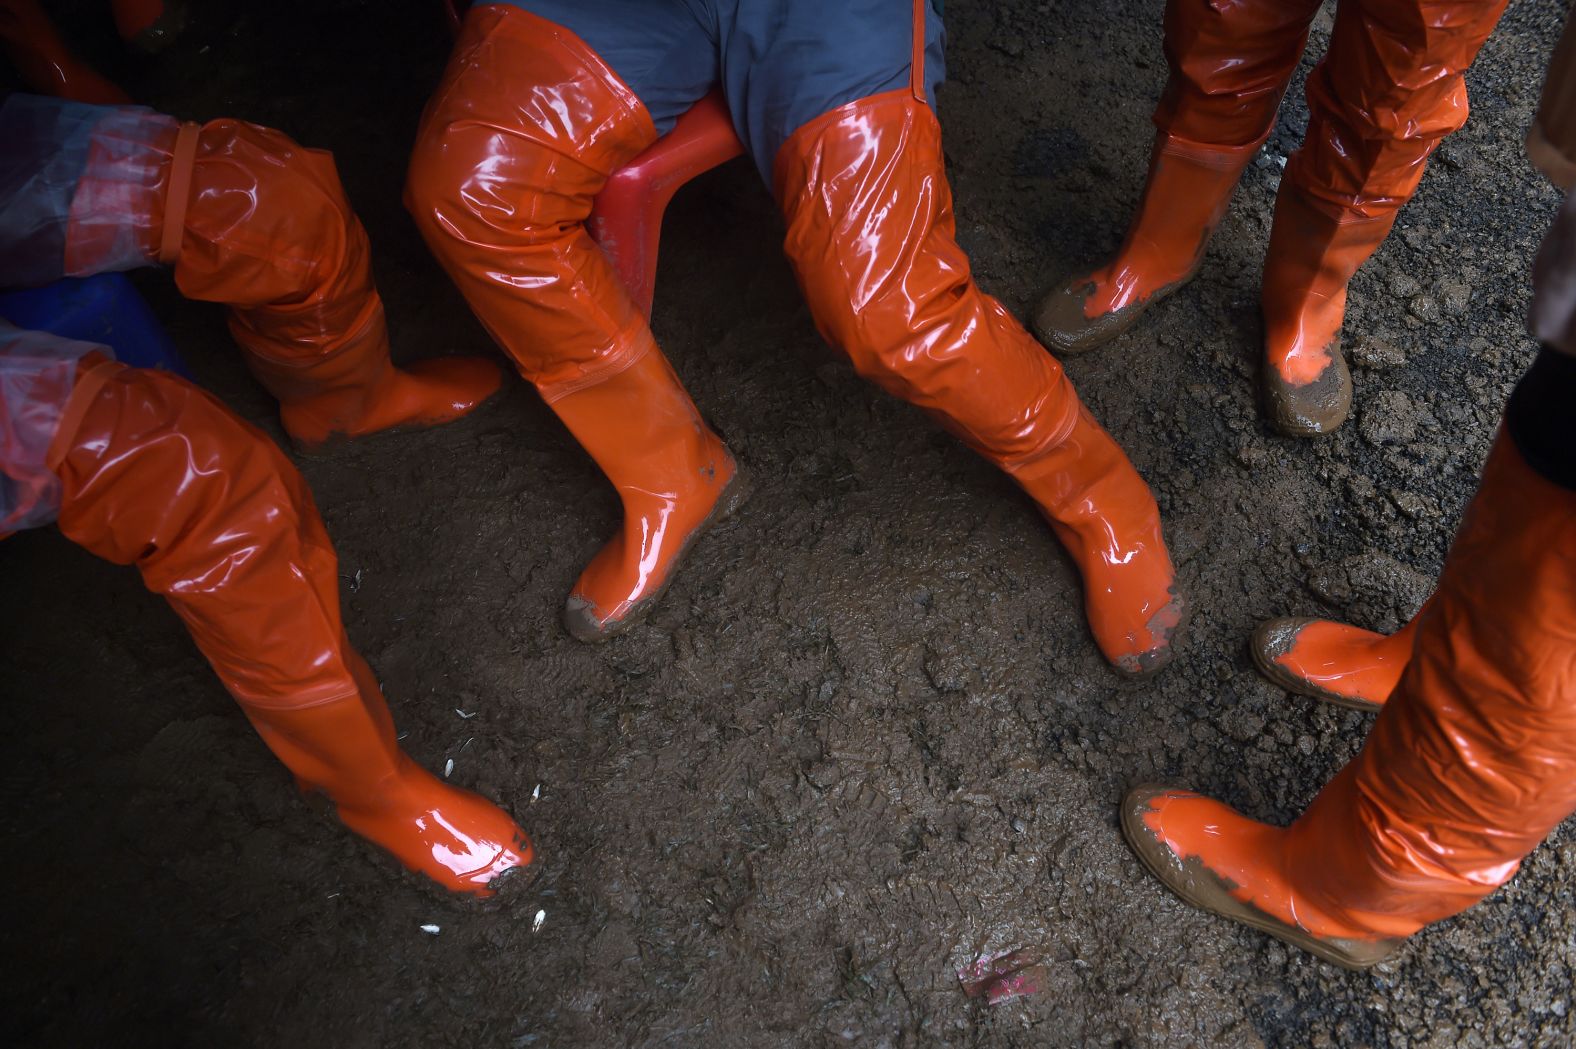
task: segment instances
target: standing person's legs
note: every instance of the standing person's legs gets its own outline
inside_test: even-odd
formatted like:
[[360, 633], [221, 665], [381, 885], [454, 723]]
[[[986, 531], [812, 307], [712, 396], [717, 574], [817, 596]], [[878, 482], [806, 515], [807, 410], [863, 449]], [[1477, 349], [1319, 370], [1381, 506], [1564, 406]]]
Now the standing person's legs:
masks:
[[1211, 235], [1224, 214], [1244, 168], [1272, 128], [1280, 102], [1302, 53], [1319, 0], [1246, 0], [1224, 4], [1201, 0], [1168, 0], [1165, 16], [1165, 53], [1171, 73], [1153, 119], [1157, 129], [1145, 191], [1123, 244], [1113, 259], [1091, 272], [1077, 274], [1044, 300], [1034, 316], [1034, 330], [1046, 344], [1065, 354], [1087, 351], [1124, 332], [1146, 309], [1186, 283], [1198, 270]]
[[1341, 0], [1328, 54], [1307, 80], [1310, 121], [1304, 145], [1289, 159], [1279, 193], [1263, 279], [1262, 302], [1265, 326], [1264, 399], [1272, 424], [1287, 435], [1306, 436], [1330, 432], [1343, 422], [1350, 408], [1351, 381], [1339, 344], [1348, 281], [1386, 237], [1400, 208], [1414, 194], [1430, 154], [1443, 138], [1463, 125], [1469, 112], [1463, 75], [1504, 11], [1505, 0]]
[[1446, 563], [1438, 590], [1419, 621], [1413, 653], [1394, 694], [1385, 702], [1362, 752], [1331, 781], [1290, 829], [1260, 824], [1201, 794], [1144, 786], [1130, 793], [1123, 807], [1123, 831], [1151, 871], [1189, 902], [1251, 925], [1343, 965], [1362, 968], [1381, 960], [1419, 928], [1465, 910], [1514, 875], [1521, 859], [1576, 807], [1576, 494], [1533, 471], [1508, 433], [1500, 433]]
[[399, 427], [437, 425], [463, 415], [498, 390], [501, 377], [492, 362], [471, 358], [436, 358], [400, 370], [391, 365], [382, 302], [372, 282], [367, 236], [346, 201], [330, 154], [302, 148], [277, 131], [229, 119], [193, 126], [141, 108], [94, 107], [19, 94], [0, 105], [0, 139], [8, 144], [0, 166], [0, 283], [18, 285], [157, 264], [173, 265], [176, 284], [186, 296], [229, 305], [231, 330], [260, 381], [280, 399], [282, 424], [295, 440], [307, 445]]
[[979, 289], [955, 240], [951, 197], [944, 170], [939, 127], [926, 99], [939, 72], [940, 22], [926, 4], [921, 10], [929, 76], [914, 77], [915, 7], [907, 0], [869, 0], [863, 3], [733, 5], [722, 26], [724, 83], [736, 121], [763, 171], [770, 170], [788, 228], [785, 247], [821, 332], [849, 355], [858, 371], [886, 390], [919, 406], [1012, 477], [1033, 497], [1083, 574], [1089, 623], [1108, 660], [1129, 674], [1153, 671], [1168, 662], [1183, 610], [1153, 497], [1118, 447], [1081, 406], [1060, 367], [998, 303]]
[[409, 175], [406, 200], [425, 238], [488, 330], [613, 483], [624, 505], [624, 525], [581, 574], [565, 608], [566, 627], [582, 640], [603, 640], [640, 619], [667, 585], [684, 550], [710, 522], [734, 509], [743, 489], [736, 461], [704, 422], [653, 339], [651, 330], [585, 226], [595, 196], [612, 172], [655, 141], [659, 128], [707, 91], [716, 74], [715, 48], [704, 27], [682, 1], [584, 4], [542, 0], [530, 3], [481, 5], [469, 13], [451, 62], [424, 115]]

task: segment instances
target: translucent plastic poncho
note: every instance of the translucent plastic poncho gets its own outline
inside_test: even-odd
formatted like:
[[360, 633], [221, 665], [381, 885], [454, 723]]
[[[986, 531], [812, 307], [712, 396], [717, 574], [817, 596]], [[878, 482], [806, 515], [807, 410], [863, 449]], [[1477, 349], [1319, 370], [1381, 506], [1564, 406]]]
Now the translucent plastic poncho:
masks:
[[49, 461], [49, 453], [74, 387], [78, 362], [89, 353], [98, 352], [112, 359], [114, 353], [104, 346], [59, 338], [47, 333], [18, 329], [0, 319], [0, 534], [53, 522], [60, 507], [61, 484]]
[[107, 107], [14, 93], [0, 107], [0, 287], [38, 286], [64, 276], [137, 268], [153, 261], [159, 231], [150, 227], [154, 216], [161, 216], [167, 165], [179, 122], [142, 107]]

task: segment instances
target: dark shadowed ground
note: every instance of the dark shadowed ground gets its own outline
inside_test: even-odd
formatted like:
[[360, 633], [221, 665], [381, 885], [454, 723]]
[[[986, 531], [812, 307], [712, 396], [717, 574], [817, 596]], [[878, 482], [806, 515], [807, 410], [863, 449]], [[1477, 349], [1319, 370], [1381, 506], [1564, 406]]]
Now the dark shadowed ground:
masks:
[[[686, 188], [670, 212], [654, 326], [697, 401], [759, 480], [743, 513], [701, 543], [650, 623], [601, 648], [576, 644], [557, 625], [563, 594], [618, 518], [614, 493], [534, 394], [517, 381], [481, 416], [439, 432], [382, 440], [303, 464], [340, 553], [348, 631], [380, 675], [411, 753], [516, 812], [541, 849], [538, 878], [488, 907], [441, 899], [300, 799], [167, 611], [128, 570], [99, 564], [48, 529], [1, 543], [0, 813], [6, 850], [0, 1026], [11, 1045], [318, 1046], [1392, 1046], [1571, 1045], [1576, 837], [1569, 822], [1485, 906], [1423, 934], [1394, 962], [1354, 976], [1179, 904], [1145, 874], [1119, 838], [1116, 803], [1129, 784], [1161, 778], [1213, 792], [1261, 819], [1289, 821], [1360, 744], [1370, 719], [1288, 696], [1255, 676], [1243, 646], [1254, 623], [1278, 613], [1330, 614], [1383, 630], [1403, 623], [1429, 591], [1509, 390], [1535, 349], [1523, 329], [1531, 255], [1558, 201], [1520, 152], [1563, 5], [1517, 0], [1472, 72], [1473, 121], [1443, 148], [1391, 239], [1354, 282], [1347, 328], [1359, 402], [1353, 422], [1330, 440], [1272, 437], [1255, 410], [1258, 278], [1279, 170], [1306, 122], [1299, 81], [1195, 282], [1114, 346], [1068, 365], [1078, 388], [1157, 490], [1195, 617], [1183, 656], [1153, 682], [1128, 685], [1109, 672], [1084, 629], [1075, 573], [1028, 502], [1000, 475], [909, 409], [861, 382], [816, 335], [778, 250], [779, 220], [752, 167], [738, 161]], [[963, 238], [985, 286], [1022, 314], [1056, 278], [1115, 247], [1141, 184], [1162, 63], [1159, 1], [948, 0], [952, 79], [940, 98]], [[242, 115], [334, 152], [373, 241], [399, 358], [493, 350], [400, 209], [404, 159], [447, 46], [436, 4], [201, 2], [183, 44], [159, 62], [121, 56], [102, 5], [82, 0], [73, 33], [140, 98], [185, 118]], [[203, 383], [276, 436], [272, 404], [243, 370], [215, 307], [180, 302], [160, 273], [141, 281]], [[963, 996], [955, 972], [973, 959], [1015, 948], [1046, 959], [1037, 993], [992, 1007]]]

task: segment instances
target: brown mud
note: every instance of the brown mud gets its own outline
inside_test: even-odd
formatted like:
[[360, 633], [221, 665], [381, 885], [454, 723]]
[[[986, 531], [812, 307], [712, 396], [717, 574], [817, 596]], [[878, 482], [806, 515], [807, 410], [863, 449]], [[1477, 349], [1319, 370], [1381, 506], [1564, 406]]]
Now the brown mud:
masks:
[[[1299, 79], [1195, 279], [1111, 345], [1067, 363], [1079, 391], [1156, 488], [1193, 616], [1178, 660], [1155, 678], [1126, 683], [1105, 665], [1083, 625], [1078, 579], [1040, 518], [1009, 481], [910, 409], [861, 382], [818, 338], [778, 249], [780, 223], [750, 164], [736, 161], [680, 192], [669, 215], [653, 326], [698, 403], [755, 478], [753, 499], [701, 541], [649, 620], [602, 646], [576, 643], [560, 626], [562, 603], [581, 566], [617, 525], [615, 494], [533, 393], [516, 380], [477, 417], [438, 431], [358, 444], [302, 463], [339, 550], [348, 631], [383, 681], [407, 748], [423, 764], [507, 805], [536, 837], [537, 877], [485, 907], [439, 897], [299, 798], [167, 611], [128, 570], [99, 563], [46, 529], [2, 543], [0, 818], [7, 849], [1, 1025], [11, 1045], [306, 1046], [1559, 1046], [1576, 1042], [1576, 835], [1568, 822], [1482, 907], [1420, 935], [1393, 960], [1355, 975], [1180, 903], [1141, 868], [1117, 829], [1124, 790], [1153, 780], [1202, 789], [1261, 819], [1289, 821], [1360, 744], [1371, 718], [1288, 695], [1256, 674], [1245, 643], [1256, 623], [1279, 614], [1329, 615], [1388, 632], [1426, 597], [1514, 381], [1535, 350], [1523, 327], [1531, 256], [1558, 200], [1524, 162], [1521, 145], [1563, 9], [1551, 0], [1517, 0], [1472, 73], [1473, 121], [1439, 151], [1417, 199], [1353, 285], [1345, 335], [1357, 383], [1354, 418], [1331, 438], [1273, 435], [1257, 408], [1258, 278], [1280, 166], [1306, 120]], [[1161, 78], [1160, 3], [948, 0], [951, 76], [939, 99], [961, 231], [982, 283], [1021, 315], [1071, 272], [1115, 248], [1142, 183]], [[81, 0], [72, 26], [86, 53], [148, 102], [191, 120], [239, 114], [333, 151], [370, 234], [399, 359], [492, 349], [399, 206], [404, 158], [446, 48], [437, 4], [195, 2], [188, 35], [160, 60], [123, 56], [102, 5]], [[277, 437], [272, 404], [245, 372], [215, 307], [180, 302], [161, 273], [138, 277], [202, 382]], [[991, 1004], [974, 977], [1022, 963], [1026, 993]], [[1329, 39], [1326, 10], [1309, 54]]]

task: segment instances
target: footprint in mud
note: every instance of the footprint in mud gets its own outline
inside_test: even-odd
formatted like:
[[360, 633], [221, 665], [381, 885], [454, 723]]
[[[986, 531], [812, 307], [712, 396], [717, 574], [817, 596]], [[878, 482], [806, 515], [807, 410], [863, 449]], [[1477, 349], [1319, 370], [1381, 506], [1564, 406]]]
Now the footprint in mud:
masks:
[[210, 777], [214, 752], [222, 753], [233, 746], [237, 732], [226, 720], [216, 715], [209, 715], [195, 719], [170, 722], [160, 729], [136, 757], [136, 778], [139, 785], [148, 788], [181, 792], [188, 783]]

